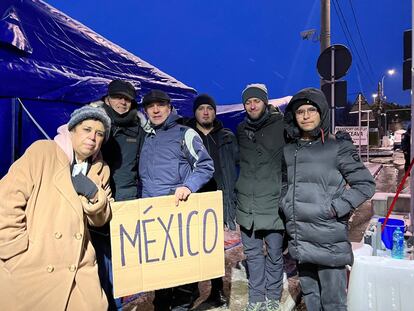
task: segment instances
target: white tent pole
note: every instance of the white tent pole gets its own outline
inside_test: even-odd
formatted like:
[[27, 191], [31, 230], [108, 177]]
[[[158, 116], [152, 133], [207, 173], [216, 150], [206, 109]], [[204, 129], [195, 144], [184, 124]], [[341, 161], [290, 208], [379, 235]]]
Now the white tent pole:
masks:
[[39, 124], [30, 113], [19, 98], [17, 98], [21, 106], [31, 120], [43, 135], [49, 140], [51, 140], [51, 139]]

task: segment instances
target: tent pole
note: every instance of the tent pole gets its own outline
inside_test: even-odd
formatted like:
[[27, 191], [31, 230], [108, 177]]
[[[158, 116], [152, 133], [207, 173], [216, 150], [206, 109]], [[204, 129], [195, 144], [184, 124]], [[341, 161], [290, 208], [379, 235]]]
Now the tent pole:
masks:
[[11, 165], [18, 158], [19, 154], [19, 139], [20, 141], [19, 135], [20, 131], [19, 127], [21, 126], [21, 111], [19, 103], [16, 99], [17, 98], [12, 98], [11, 102], [12, 108], [11, 106], [12, 117], [11, 146], [12, 146], [11, 151]]
[[16, 138], [17, 126], [16, 110], [16, 106], [17, 102], [15, 98], [12, 98], [11, 101], [11, 110], [12, 116], [11, 120], [12, 120], [11, 139], [11, 157], [10, 161], [11, 165], [15, 160], [16, 148]]

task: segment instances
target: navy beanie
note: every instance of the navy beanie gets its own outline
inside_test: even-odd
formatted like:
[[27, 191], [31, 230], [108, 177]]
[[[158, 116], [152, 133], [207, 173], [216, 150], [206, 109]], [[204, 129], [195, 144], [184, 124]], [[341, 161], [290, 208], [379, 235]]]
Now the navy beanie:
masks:
[[216, 105], [215, 101], [212, 97], [207, 94], [201, 94], [195, 98], [193, 105], [193, 110], [194, 114], [195, 112], [200, 105], [206, 104], [211, 106], [214, 110], [216, 113]]

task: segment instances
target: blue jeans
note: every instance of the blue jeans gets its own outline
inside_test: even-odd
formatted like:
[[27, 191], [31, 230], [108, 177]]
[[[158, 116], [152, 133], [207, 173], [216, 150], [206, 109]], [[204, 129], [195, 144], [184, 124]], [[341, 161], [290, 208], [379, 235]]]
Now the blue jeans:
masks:
[[98, 272], [101, 285], [107, 297], [108, 303], [108, 311], [118, 311], [122, 310], [122, 303], [121, 298], [115, 299], [113, 295], [113, 280], [111, 258], [111, 252], [110, 235], [105, 233], [97, 232], [90, 228], [91, 241], [95, 249], [97, 259], [98, 267]]
[[[255, 231], [251, 229], [249, 230], [240, 226], [243, 247], [246, 258], [249, 287], [249, 302], [253, 303], [260, 302], [264, 302], [266, 298], [274, 300], [280, 300], [283, 287], [283, 231], [269, 230], [263, 230]], [[266, 246], [266, 255], [263, 250], [263, 242]]]

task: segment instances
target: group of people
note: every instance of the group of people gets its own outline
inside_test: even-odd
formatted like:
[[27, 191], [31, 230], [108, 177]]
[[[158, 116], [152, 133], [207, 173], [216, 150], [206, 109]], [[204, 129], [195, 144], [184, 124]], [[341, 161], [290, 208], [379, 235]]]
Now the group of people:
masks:
[[[283, 114], [275, 107], [269, 104], [267, 88], [262, 84], [250, 84], [241, 92], [246, 115], [234, 135], [216, 116], [216, 103], [210, 95], [202, 94], [194, 98], [192, 119], [184, 119], [178, 115], [167, 92], [155, 89], [144, 95], [141, 104], [145, 114], [139, 112], [136, 91], [131, 83], [115, 79], [108, 86], [108, 93], [99, 101], [75, 110], [68, 123], [60, 127], [53, 141], [38, 141], [33, 143], [0, 181], [0, 309], [10, 310], [122, 310], [121, 300], [113, 298], [110, 236], [111, 202], [169, 195], [174, 195], [176, 206], [195, 192], [222, 190], [223, 194], [223, 211], [225, 230], [236, 230], [239, 224], [248, 273], [249, 295], [245, 311], [281, 311], [280, 301], [283, 285], [283, 263], [284, 237], [287, 237], [289, 254], [297, 261], [299, 277], [307, 310], [346, 310], [346, 266], [353, 261], [347, 230], [349, 214], [375, 193], [375, 182], [359, 158], [351, 140], [345, 134], [329, 134], [329, 108], [324, 95], [319, 89], [309, 88], [299, 91], [290, 101]], [[197, 282], [172, 288], [156, 290], [153, 303], [155, 311], [190, 310], [199, 295]], [[206, 302], [214, 307], [227, 306], [222, 277], [211, 280], [212, 290]]]

